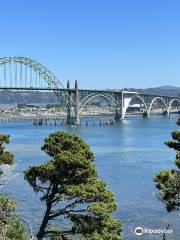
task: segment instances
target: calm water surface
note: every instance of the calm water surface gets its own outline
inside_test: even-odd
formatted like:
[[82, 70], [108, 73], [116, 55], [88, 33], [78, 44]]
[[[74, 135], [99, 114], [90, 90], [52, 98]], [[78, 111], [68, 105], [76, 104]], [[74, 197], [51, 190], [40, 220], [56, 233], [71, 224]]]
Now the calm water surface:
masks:
[[123, 227], [123, 239], [131, 240], [142, 239], [162, 239], [162, 235], [144, 235], [140, 237], [134, 234], [134, 229], [138, 226], [155, 229], [167, 227], [168, 223], [173, 230], [173, 234], [169, 234], [167, 239], [176, 240], [180, 240], [180, 213], [176, 212], [171, 213], [167, 213], [163, 204], [157, 200], [154, 194], [156, 191], [152, 180], [155, 173], [162, 168], [169, 168], [174, 167], [175, 152], [164, 145], [164, 140], [170, 139], [170, 132], [174, 129], [179, 127], [175, 124], [177, 115], [172, 115], [171, 120], [162, 116], [155, 116], [149, 119], [144, 119], [139, 116], [127, 117], [124, 122], [111, 126], [100, 126], [97, 124], [92, 127], [92, 122], [87, 126], [83, 126], [75, 128], [70, 128], [58, 126], [33, 126], [29, 123], [12, 123], [0, 125], [1, 132], [11, 134], [11, 143], [8, 147], [14, 153], [16, 165], [13, 172], [18, 175], [8, 183], [4, 190], [11, 197], [16, 199], [18, 204], [17, 211], [19, 215], [30, 223], [33, 227], [35, 233], [37, 229], [44, 209], [37, 196], [23, 178], [23, 170], [29, 166], [36, 165], [49, 159], [40, 149], [44, 138], [51, 132], [59, 130], [69, 131], [79, 135], [86, 140], [91, 147], [95, 154], [96, 159], [95, 163], [99, 172], [100, 177], [108, 182], [109, 187], [115, 194], [118, 205], [118, 209], [115, 216], [122, 221]]

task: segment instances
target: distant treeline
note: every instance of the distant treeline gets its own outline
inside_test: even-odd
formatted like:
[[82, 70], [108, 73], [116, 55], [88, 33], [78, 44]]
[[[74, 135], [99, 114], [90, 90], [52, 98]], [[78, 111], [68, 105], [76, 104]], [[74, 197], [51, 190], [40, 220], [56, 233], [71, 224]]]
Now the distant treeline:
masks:
[[[17, 104], [26, 103], [31, 104], [40, 103], [44, 103], [49, 104], [48, 107], [54, 107], [56, 104], [56, 107], [62, 106], [62, 100], [61, 96], [59, 96], [57, 97], [55, 93], [51, 92], [25, 91], [15, 91], [4, 90], [0, 91], [0, 104]], [[98, 98], [93, 100], [91, 102], [93, 105], [100, 106], [104, 104], [105, 103]]]
[[173, 96], [177, 96], [180, 97], [180, 88], [174, 88], [176, 87], [172, 88], [158, 87], [156, 88], [152, 88], [140, 89], [130, 88], [126, 88], [123, 90], [130, 91], [135, 91], [148, 94], [161, 95]]

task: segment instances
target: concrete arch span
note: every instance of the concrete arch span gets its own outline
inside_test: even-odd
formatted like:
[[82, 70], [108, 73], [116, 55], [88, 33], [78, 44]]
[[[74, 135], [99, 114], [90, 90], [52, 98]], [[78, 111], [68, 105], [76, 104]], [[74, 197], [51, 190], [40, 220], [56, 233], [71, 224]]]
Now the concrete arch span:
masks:
[[125, 116], [128, 108], [129, 107], [131, 102], [135, 99], [139, 99], [142, 104], [144, 108], [144, 111], [147, 112], [148, 112], [148, 109], [146, 104], [144, 100], [141, 96], [137, 95], [134, 96], [129, 98], [125, 98], [124, 101], [124, 105], [122, 111], [122, 118], [123, 120]]
[[150, 113], [152, 109], [153, 104], [157, 101], [161, 102], [163, 104], [161, 106], [163, 110], [163, 105], [165, 107], [165, 111], [168, 112], [168, 107], [165, 101], [162, 97], [156, 97], [151, 101], [148, 111], [148, 116], [150, 116]]
[[111, 96], [107, 94], [99, 93], [93, 93], [88, 95], [81, 101], [80, 105], [80, 109], [79, 113], [82, 113], [83, 109], [89, 102], [98, 97], [101, 97], [111, 104], [111, 106], [116, 107], [117, 107], [119, 106], [120, 108], [120, 104], [116, 101], [116, 99]]
[[179, 109], [180, 107], [180, 99], [175, 98], [173, 99], [169, 102], [168, 111], [167, 109], [168, 113], [169, 114], [172, 107], [172, 105], [175, 101], [176, 102], [179, 104]]

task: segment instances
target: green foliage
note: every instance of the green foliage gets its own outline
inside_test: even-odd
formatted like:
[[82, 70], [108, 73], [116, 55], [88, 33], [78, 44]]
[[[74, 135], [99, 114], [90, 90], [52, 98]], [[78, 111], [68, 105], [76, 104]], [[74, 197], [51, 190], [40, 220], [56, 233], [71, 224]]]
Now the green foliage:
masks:
[[[16, 205], [16, 201], [7, 198], [7, 197], [0, 195], [0, 239], [7, 240], [28, 240], [28, 239], [23, 226], [15, 217], [14, 213]], [[10, 136], [8, 135], [0, 134], [0, 165], [3, 164], [9, 164], [9, 165], [13, 164], [13, 156], [10, 152], [6, 151], [5, 150], [4, 144], [8, 144]], [[0, 176], [3, 172], [0, 168]]]
[[[160, 190], [159, 193], [159, 197], [166, 205], [167, 210], [169, 211], [173, 210], [178, 209], [180, 208], [180, 131], [174, 131], [171, 133], [173, 140], [174, 141], [168, 141], [164, 143], [176, 151], [176, 157], [175, 164], [177, 168], [176, 169], [166, 170], [162, 170], [158, 173], [156, 174], [154, 178], [155, 186]], [[178, 125], [180, 125], [180, 117], [177, 122]]]
[[24, 227], [16, 217], [15, 218], [14, 212], [16, 205], [15, 201], [9, 199], [5, 197], [1, 197], [0, 200], [0, 239], [11, 240], [29, 240]]
[[29, 240], [29, 238], [24, 227], [18, 219], [14, 218], [11, 219], [11, 224], [8, 226], [6, 234], [6, 240]]
[[177, 125], [180, 125], [180, 116], [177, 121]]
[[0, 199], [0, 224], [6, 224], [8, 223], [10, 218], [11, 218], [12, 212], [14, 212], [16, 205], [15, 201], [13, 200], [8, 199], [7, 197], [1, 196]]
[[68, 240], [70, 239], [66, 237], [62, 237], [64, 238], [57, 236], [53, 236], [55, 237], [51, 237], [50, 240]]
[[[9, 165], [13, 164], [13, 156], [10, 152], [6, 151], [5, 150], [4, 144], [9, 144], [9, 140], [10, 136], [8, 135], [0, 134], [0, 165], [3, 164], [9, 164]], [[3, 173], [1, 168], [0, 171], [0, 176]]]
[[[107, 185], [105, 182], [98, 179], [98, 175], [94, 163], [94, 156], [89, 147], [82, 139], [75, 135], [64, 132], [57, 132], [49, 135], [45, 140], [42, 150], [48, 154], [51, 158], [49, 161], [38, 166], [29, 167], [25, 172], [25, 178], [29, 183], [33, 187], [34, 191], [41, 194], [41, 200], [45, 202], [46, 206], [46, 211], [41, 226], [37, 235], [38, 239], [41, 239], [45, 236], [59, 236], [59, 239], [71, 239], [70, 237], [79, 235], [80, 239], [97, 240], [117, 240], [121, 239], [121, 225], [119, 221], [112, 218], [112, 214], [117, 208], [113, 194], [107, 189]], [[54, 219], [60, 219], [67, 223], [68, 222], [70, 227], [56, 230], [48, 230], [48, 225]]]
[[7, 229], [8, 227], [11, 223], [12, 215], [15, 209], [16, 205], [15, 201], [9, 199], [3, 196], [1, 196], [0, 199], [0, 239], [6, 236]]
[[[14, 212], [16, 204], [15, 201], [9, 199], [3, 196], [0, 196], [0, 239], [5, 239], [7, 230], [11, 222], [13, 212]], [[4, 144], [8, 144], [10, 136], [8, 135], [0, 134], [0, 165], [5, 164], [9, 164], [9, 165], [13, 164], [13, 156], [10, 152], [6, 151], [5, 150]], [[0, 177], [3, 173], [2, 169], [1, 168], [0, 171]], [[2, 180], [0, 183], [1, 186], [2, 182]]]

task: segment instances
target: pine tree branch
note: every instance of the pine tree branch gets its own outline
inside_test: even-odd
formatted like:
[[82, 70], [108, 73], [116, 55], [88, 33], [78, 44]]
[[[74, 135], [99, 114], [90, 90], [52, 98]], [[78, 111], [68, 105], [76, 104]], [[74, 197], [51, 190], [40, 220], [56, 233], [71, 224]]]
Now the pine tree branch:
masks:
[[60, 232], [61, 231], [55, 231], [51, 230], [50, 232], [50, 230], [45, 232], [46, 236], [46, 237], [50, 237], [61, 236], [59, 237], [66, 236], [72, 234], [73, 234], [75, 233], [71, 230], [73, 229], [69, 230], [65, 230]]

